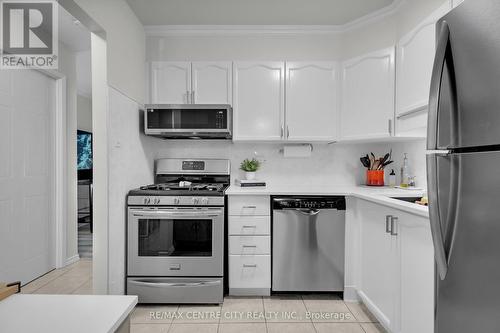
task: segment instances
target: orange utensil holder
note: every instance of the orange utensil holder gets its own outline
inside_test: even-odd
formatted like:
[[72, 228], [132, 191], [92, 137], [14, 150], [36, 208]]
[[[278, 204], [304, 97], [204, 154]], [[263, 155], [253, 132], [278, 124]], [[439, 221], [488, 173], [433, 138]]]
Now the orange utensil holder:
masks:
[[371, 186], [384, 186], [384, 170], [367, 170], [366, 179], [366, 185]]

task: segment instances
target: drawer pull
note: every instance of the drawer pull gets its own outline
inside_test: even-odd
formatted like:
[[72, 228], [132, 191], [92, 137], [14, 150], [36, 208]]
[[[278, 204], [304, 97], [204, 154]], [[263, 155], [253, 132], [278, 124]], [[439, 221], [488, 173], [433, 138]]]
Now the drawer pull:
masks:
[[255, 245], [242, 245], [243, 248], [257, 248], [257, 246]]
[[246, 228], [257, 228], [257, 226], [255, 225], [244, 225], [241, 227]]
[[243, 264], [243, 267], [246, 268], [255, 268], [258, 266], [255, 264]]
[[252, 206], [243, 206], [244, 209], [254, 209], [258, 208], [254, 205], [250, 205]]

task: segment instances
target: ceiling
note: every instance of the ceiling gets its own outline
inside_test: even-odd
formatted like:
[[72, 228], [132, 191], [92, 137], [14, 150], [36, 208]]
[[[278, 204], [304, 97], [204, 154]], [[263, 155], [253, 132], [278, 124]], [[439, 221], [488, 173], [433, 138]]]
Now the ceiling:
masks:
[[343, 25], [388, 6], [396, 0], [126, 0], [143, 25]]
[[64, 43], [68, 48], [74, 52], [80, 52], [85, 51], [90, 49], [91, 42], [90, 41], [90, 32], [83, 26], [70, 14], [61, 6], [59, 6], [58, 11], [58, 23], [59, 27], [58, 32], [59, 36], [59, 40]]

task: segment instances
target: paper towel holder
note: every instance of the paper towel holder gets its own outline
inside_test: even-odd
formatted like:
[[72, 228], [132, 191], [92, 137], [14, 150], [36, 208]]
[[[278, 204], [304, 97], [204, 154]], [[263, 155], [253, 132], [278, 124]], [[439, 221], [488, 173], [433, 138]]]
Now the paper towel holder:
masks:
[[[312, 144], [308, 143], [306, 144], [289, 144], [286, 146], [301, 146], [301, 147], [305, 146], [309, 146], [310, 148], [311, 154], [314, 150], [314, 146]], [[283, 147], [279, 149], [279, 153], [284, 154], [284, 147]]]

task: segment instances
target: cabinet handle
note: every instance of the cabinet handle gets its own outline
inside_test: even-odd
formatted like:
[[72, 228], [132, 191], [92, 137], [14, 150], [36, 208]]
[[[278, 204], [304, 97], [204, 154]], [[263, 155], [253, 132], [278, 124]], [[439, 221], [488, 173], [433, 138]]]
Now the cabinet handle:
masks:
[[287, 140], [289, 138], [290, 134], [289, 126], [287, 124]]
[[242, 228], [255, 228], [258, 226], [254, 225], [243, 225]]
[[257, 207], [253, 205], [249, 205], [251, 206], [244, 206], [241, 208], [246, 209], [256, 209]]
[[257, 248], [257, 246], [255, 245], [242, 245], [243, 248]]
[[190, 93], [187, 89], [186, 94], [186, 103], [189, 104], [190, 104]]
[[255, 268], [258, 266], [255, 264], [243, 264], [243, 267], [246, 268]]
[[194, 89], [191, 93], [191, 103], [194, 104], [195, 104], [195, 93]]
[[398, 235], [397, 228], [398, 217], [392, 217], [391, 220], [391, 234], [392, 236], [396, 236]]
[[281, 126], [281, 138], [284, 138], [284, 126]]
[[391, 227], [391, 221], [393, 217], [391, 215], [387, 215], [386, 218], [386, 233], [390, 234], [392, 232]]
[[392, 135], [392, 119], [388, 119], [388, 131], [389, 135]]

